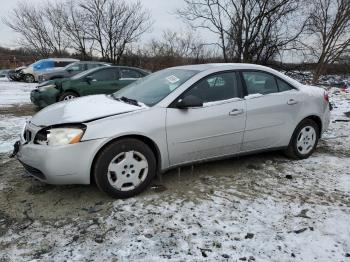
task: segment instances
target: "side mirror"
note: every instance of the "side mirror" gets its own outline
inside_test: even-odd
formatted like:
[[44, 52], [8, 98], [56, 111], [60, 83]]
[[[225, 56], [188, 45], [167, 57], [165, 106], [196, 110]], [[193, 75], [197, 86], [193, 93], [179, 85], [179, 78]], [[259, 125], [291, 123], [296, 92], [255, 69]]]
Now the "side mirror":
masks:
[[73, 70], [69, 68], [70, 69], [65, 70], [69, 73], [73, 72]]
[[91, 76], [86, 76], [85, 79], [87, 83], [91, 84], [92, 80], [93, 82], [93, 77]]
[[202, 107], [203, 105], [203, 101], [199, 98], [195, 96], [191, 95], [187, 96], [184, 97], [184, 98], [177, 101], [175, 105], [177, 107], [175, 108], [184, 109], [192, 107]]

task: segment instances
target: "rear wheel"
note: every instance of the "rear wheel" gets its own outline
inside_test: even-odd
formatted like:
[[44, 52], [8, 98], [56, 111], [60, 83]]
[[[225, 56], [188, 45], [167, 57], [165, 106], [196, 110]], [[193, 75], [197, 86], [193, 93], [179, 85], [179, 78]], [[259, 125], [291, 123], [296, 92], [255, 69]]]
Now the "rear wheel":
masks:
[[313, 153], [316, 148], [318, 142], [320, 131], [318, 126], [313, 120], [309, 119], [305, 119], [299, 124], [294, 133], [290, 143], [286, 151], [285, 152], [287, 156], [296, 159], [305, 159], [309, 157]]
[[24, 81], [28, 83], [34, 83], [35, 81], [35, 77], [34, 76], [30, 74], [26, 74], [24, 77]]
[[78, 97], [80, 96], [73, 92], [65, 92], [63, 93], [59, 96], [59, 101], [65, 101], [77, 98]]
[[147, 145], [140, 141], [135, 139], [124, 139], [122, 140], [116, 141], [107, 146], [98, 156], [93, 167], [93, 174], [96, 184], [100, 190], [115, 198], [126, 198], [131, 197], [145, 190], [156, 173], [156, 162], [155, 157], [151, 149]]

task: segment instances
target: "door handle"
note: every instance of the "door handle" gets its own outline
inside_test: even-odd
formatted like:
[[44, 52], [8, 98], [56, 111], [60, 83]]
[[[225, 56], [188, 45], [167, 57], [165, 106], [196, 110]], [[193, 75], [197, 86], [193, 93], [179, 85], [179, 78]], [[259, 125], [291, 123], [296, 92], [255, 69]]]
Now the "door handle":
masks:
[[233, 109], [233, 110], [229, 112], [230, 117], [231, 116], [235, 116], [238, 115], [243, 114], [244, 110], [243, 112], [243, 109]]
[[298, 101], [294, 99], [289, 99], [291, 100], [288, 100], [287, 104], [289, 105], [293, 105], [298, 103]]

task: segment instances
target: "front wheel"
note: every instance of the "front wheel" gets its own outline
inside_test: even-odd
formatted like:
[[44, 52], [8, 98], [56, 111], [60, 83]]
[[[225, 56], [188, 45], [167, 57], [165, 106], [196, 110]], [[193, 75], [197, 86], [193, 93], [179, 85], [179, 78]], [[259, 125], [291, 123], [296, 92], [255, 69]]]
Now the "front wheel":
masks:
[[156, 160], [153, 152], [147, 145], [140, 141], [135, 139], [123, 139], [112, 143], [109, 145], [98, 155], [93, 168], [93, 175], [98, 188], [114, 198], [126, 198], [131, 197], [145, 190], [156, 173]]
[[76, 93], [72, 92], [65, 92], [61, 94], [58, 100], [61, 101], [65, 101], [74, 99], [78, 97], [78, 95]]
[[305, 159], [309, 157], [313, 153], [316, 148], [319, 138], [320, 131], [318, 125], [313, 120], [309, 119], [304, 119], [298, 126], [295, 131], [288, 147], [285, 152], [287, 156], [296, 159]]
[[34, 83], [35, 81], [35, 77], [34, 76], [30, 74], [26, 74], [24, 77], [24, 81], [27, 83]]

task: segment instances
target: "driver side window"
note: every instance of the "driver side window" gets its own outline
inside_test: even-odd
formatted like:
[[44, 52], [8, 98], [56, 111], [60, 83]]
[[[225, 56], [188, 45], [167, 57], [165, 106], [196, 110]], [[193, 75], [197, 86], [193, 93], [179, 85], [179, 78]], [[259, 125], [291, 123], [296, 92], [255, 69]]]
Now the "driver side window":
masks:
[[190, 90], [185, 93], [185, 96], [189, 96], [191, 95], [200, 98], [204, 103], [225, 100], [237, 97], [240, 97], [240, 90], [238, 86], [237, 75], [235, 72], [226, 72], [209, 76], [201, 80], [192, 86]]
[[114, 81], [119, 79], [119, 70], [113, 68], [109, 68], [107, 69], [103, 69], [96, 72], [91, 75], [92, 79], [96, 81]]
[[83, 71], [83, 67], [82, 66], [84, 65], [80, 64], [75, 64], [73, 65], [69, 67], [68, 66], [68, 70], [75, 71]]

